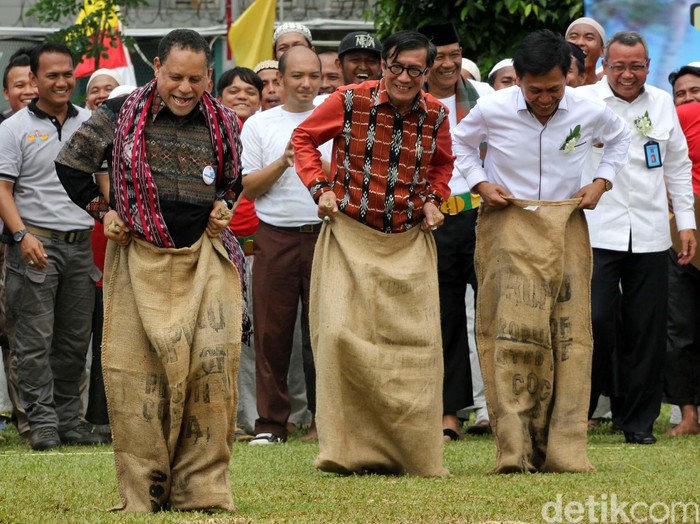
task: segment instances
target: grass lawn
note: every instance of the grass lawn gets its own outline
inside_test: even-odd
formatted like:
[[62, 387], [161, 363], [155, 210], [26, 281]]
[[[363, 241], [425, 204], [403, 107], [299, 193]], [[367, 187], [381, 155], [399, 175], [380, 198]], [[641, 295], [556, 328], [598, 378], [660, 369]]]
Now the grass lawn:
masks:
[[[446, 444], [445, 463], [453, 476], [439, 479], [372, 476], [343, 477], [319, 472], [311, 466], [318, 449], [317, 444], [300, 442], [295, 436], [285, 445], [258, 447], [236, 444], [231, 467], [232, 488], [238, 509], [235, 515], [169, 512], [143, 515], [108, 513], [108, 509], [119, 502], [111, 446], [89, 448], [63, 447], [58, 452], [32, 452], [27, 444], [19, 441], [13, 427], [4, 431], [0, 443], [0, 523], [100, 523], [104, 522], [193, 523], [409, 523], [548, 522], [541, 513], [544, 505], [550, 522], [623, 522], [623, 516], [642, 522], [700, 522], [700, 517], [690, 505], [684, 521], [682, 503], [700, 504], [700, 436], [670, 438], [661, 435], [669, 428], [667, 405], [655, 429], [660, 442], [652, 446], [625, 445], [621, 434], [612, 434], [607, 424], [590, 432], [588, 453], [598, 472], [591, 474], [525, 474], [500, 476], [487, 474], [495, 459], [495, 447], [491, 436], [467, 436], [464, 441]], [[613, 498], [621, 512], [613, 516]], [[558, 495], [562, 512], [555, 513]], [[631, 515], [631, 506], [636, 503], [635, 513]]]

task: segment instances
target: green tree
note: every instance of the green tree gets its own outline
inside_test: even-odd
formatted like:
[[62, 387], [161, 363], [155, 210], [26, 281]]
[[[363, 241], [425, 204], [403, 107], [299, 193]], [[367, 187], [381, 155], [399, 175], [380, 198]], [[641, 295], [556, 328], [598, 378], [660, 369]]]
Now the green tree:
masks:
[[[116, 16], [123, 26], [129, 25], [124, 13], [127, 8], [148, 5], [148, 0], [38, 0], [27, 12], [28, 16], [36, 15], [41, 23], [51, 25], [64, 27], [46, 37], [54, 41], [66, 44], [76, 57], [84, 56], [95, 59], [95, 69], [99, 68], [100, 59], [107, 56], [108, 45], [116, 47], [121, 40], [127, 47], [131, 47], [131, 39], [127, 37], [116, 27], [110, 23], [110, 15], [116, 11]], [[80, 23], [75, 23], [79, 14], [84, 15]], [[86, 11], [86, 7], [93, 8]]]
[[380, 38], [402, 29], [422, 27], [433, 23], [454, 22], [459, 33], [464, 55], [477, 63], [483, 73], [487, 73], [496, 62], [503, 58], [511, 57], [515, 48], [525, 35], [534, 30], [546, 28], [563, 34], [571, 21], [583, 15], [583, 0], [429, 0], [425, 2], [408, 2], [404, 0], [377, 0], [374, 6], [374, 12], [370, 14], [374, 19], [377, 32]]

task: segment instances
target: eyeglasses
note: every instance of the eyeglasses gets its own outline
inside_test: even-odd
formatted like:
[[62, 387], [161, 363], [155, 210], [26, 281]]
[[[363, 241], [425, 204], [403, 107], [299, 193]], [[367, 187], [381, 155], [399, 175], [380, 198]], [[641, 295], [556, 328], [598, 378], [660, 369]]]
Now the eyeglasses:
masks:
[[385, 63], [388, 70], [398, 78], [405, 70], [410, 78], [418, 78], [428, 72], [428, 68], [422, 69], [416, 66], [410, 66], [406, 67], [398, 63], [393, 63], [390, 65]]
[[648, 66], [649, 62], [648, 60], [643, 64], [633, 64], [628, 66], [626, 65], [611, 65], [605, 62], [607, 68], [614, 73], [622, 73], [628, 69], [634, 73], [638, 73], [644, 71]]

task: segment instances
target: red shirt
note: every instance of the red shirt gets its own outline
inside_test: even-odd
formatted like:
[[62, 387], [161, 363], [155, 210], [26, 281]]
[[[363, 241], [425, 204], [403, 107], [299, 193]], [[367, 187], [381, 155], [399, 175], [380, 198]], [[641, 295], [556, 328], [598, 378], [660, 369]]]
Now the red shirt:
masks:
[[258, 227], [259, 221], [255, 211], [255, 205], [254, 201], [249, 200], [243, 197], [236, 208], [232, 219], [229, 226], [230, 228], [237, 237], [245, 237], [254, 235]]
[[700, 194], [700, 102], [693, 102], [695, 103], [684, 104], [676, 107], [680, 123], [687, 141], [689, 150], [689, 157], [692, 163], [692, 180], [694, 193]]
[[[412, 109], [406, 115], [400, 115], [390, 102], [382, 80], [375, 80], [356, 85], [342, 87], [330, 95], [293, 133], [292, 140], [295, 152], [295, 166], [300, 177], [317, 201], [321, 194], [332, 189], [339, 200], [339, 207], [342, 212], [368, 226], [387, 233], [404, 231], [418, 224], [423, 218], [423, 204], [430, 200], [439, 207], [441, 200], [450, 196], [448, 182], [452, 175], [454, 158], [452, 148], [447, 109], [428, 93], [420, 92]], [[316, 148], [330, 139], [334, 141], [331, 168], [331, 184], [321, 167], [320, 154]]]
[[[255, 234], [259, 223], [259, 219], [256, 214], [255, 209], [255, 202], [243, 197], [242, 197], [231, 221], [229, 227], [236, 237], [247, 237]], [[239, 118], [239, 123], [241, 131], [244, 123], [244, 121]]]
[[[91, 239], [93, 254], [93, 260], [94, 264], [100, 271], [104, 273], [104, 267], [107, 243], [107, 239], [104, 233], [104, 228], [103, 224], [95, 220], [94, 228], [92, 232]], [[103, 278], [101, 277], [99, 281], [95, 284], [99, 287], [103, 287]]]

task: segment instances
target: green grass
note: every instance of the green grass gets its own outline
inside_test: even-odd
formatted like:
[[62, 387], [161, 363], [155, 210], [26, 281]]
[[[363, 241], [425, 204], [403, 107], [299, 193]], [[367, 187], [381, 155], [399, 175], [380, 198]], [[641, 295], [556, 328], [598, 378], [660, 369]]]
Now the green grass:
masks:
[[[667, 406], [655, 429], [660, 442], [653, 446], [624, 445], [622, 435], [610, 433], [609, 424], [593, 430], [589, 437], [589, 455], [598, 471], [592, 474], [527, 474], [500, 476], [487, 473], [494, 463], [495, 447], [490, 436], [467, 436], [464, 441], [447, 444], [444, 461], [453, 476], [437, 479], [404, 477], [358, 476], [343, 477], [319, 472], [311, 466], [318, 449], [317, 444], [300, 442], [295, 436], [285, 445], [258, 447], [236, 444], [231, 465], [232, 488], [238, 509], [234, 515], [169, 512], [151, 515], [111, 513], [107, 509], [119, 503], [111, 447], [101, 446], [93, 448], [63, 447], [57, 452], [32, 452], [26, 443], [20, 442], [13, 428], [2, 432], [4, 439], [0, 444], [0, 523], [87, 523], [128, 522], [169, 523], [173, 522], [206, 523], [456, 523], [496, 521], [543, 522], [542, 506], [562, 495], [564, 504], [575, 500], [584, 504], [590, 495], [598, 500], [616, 493], [618, 502], [675, 503], [700, 502], [700, 437], [662, 437], [669, 424]], [[679, 512], [675, 522], [682, 522]], [[661, 507], [655, 515], [663, 515]], [[581, 522], [590, 522], [585, 515]]]

